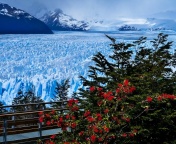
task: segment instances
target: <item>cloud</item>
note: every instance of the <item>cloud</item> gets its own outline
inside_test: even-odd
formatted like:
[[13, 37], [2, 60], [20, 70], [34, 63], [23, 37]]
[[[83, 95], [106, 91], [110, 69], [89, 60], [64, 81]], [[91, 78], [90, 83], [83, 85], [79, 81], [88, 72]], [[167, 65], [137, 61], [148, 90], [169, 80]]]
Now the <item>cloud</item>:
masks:
[[8, 3], [9, 4], [13, 6], [18, 7], [32, 13], [34, 13], [38, 10], [43, 8], [51, 10], [58, 8], [62, 9], [64, 12], [78, 19], [92, 18], [96, 17], [107, 19], [117, 19], [120, 17], [129, 17], [134, 18], [146, 16], [150, 15], [153, 13], [170, 10], [176, 10], [176, 1], [174, 0], [0, 0], [0, 2]]

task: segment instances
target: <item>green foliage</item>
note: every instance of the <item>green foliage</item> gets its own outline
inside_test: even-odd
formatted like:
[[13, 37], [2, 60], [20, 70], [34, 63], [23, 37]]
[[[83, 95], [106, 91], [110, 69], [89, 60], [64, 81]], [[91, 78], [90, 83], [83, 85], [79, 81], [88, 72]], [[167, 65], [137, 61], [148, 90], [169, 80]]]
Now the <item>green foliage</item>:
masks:
[[[173, 71], [171, 67], [175, 66], [174, 55], [170, 53], [170, 50], [172, 43], [167, 41], [167, 35], [159, 34], [156, 39], [150, 41], [151, 47], [146, 46], [146, 37], [142, 37], [138, 40], [133, 42], [132, 44], [123, 42], [119, 43], [115, 43], [114, 39], [108, 36], [108, 37], [112, 42], [111, 47], [113, 51], [113, 55], [110, 55], [108, 59], [100, 53], [100, 52], [95, 55], [92, 60], [93, 60], [96, 66], [90, 66], [89, 73], [89, 78], [88, 80], [83, 77], [80, 77], [83, 82], [83, 85], [87, 87], [94, 86], [103, 87], [107, 89], [111, 89], [115, 87], [119, 83], [125, 79], [129, 79], [137, 88], [136, 94], [145, 94], [149, 95], [151, 94], [166, 93], [173, 94], [176, 88], [175, 83], [176, 74]], [[86, 93], [87, 90], [81, 89], [81, 96], [89, 98], [85, 95], [82, 93]]]
[[94, 66], [90, 66], [88, 78], [80, 77], [85, 87], [80, 89], [78, 94], [73, 94], [77, 99], [70, 99], [67, 105], [68, 109], [62, 113], [56, 113], [42, 114], [40, 120], [45, 122], [49, 125], [56, 123], [61, 128], [62, 132], [58, 135], [52, 136], [50, 141], [47, 143], [74, 143], [78, 142], [92, 144], [90, 143], [125, 144], [173, 144], [176, 142], [175, 138], [176, 132], [176, 95], [176, 72], [173, 71], [172, 67], [175, 67], [175, 54], [170, 53], [170, 49], [173, 43], [167, 41], [167, 35], [159, 34], [157, 38], [150, 41], [151, 47], [147, 46], [146, 37], [142, 37], [132, 43], [127, 43], [123, 42], [117, 43], [115, 39], [107, 35], [106, 36], [112, 41], [111, 48], [113, 52], [108, 58], [99, 52], [92, 59], [95, 64]]
[[40, 97], [35, 96], [34, 92], [29, 90], [29, 91], [24, 93], [21, 91], [19, 91], [17, 95], [14, 99], [12, 103], [14, 105], [20, 104], [35, 103], [43, 102], [44, 101], [40, 99]]
[[[146, 37], [142, 37], [132, 43], [126, 43], [124, 42], [116, 43], [114, 38], [107, 36], [112, 42], [111, 47], [113, 51], [112, 55], [107, 58], [99, 52], [92, 59], [96, 66], [90, 66], [89, 73], [89, 78], [80, 77], [86, 89], [80, 89], [79, 95], [79, 99], [84, 106], [86, 105], [86, 109], [93, 109], [93, 111], [97, 111], [97, 97], [94, 97], [94, 94], [89, 92], [89, 88], [94, 87], [101, 87], [105, 91], [110, 91], [116, 88], [118, 83], [122, 82], [125, 79], [129, 79], [130, 82], [136, 87], [136, 91], [128, 98], [126, 102], [131, 105], [135, 105], [135, 110], [130, 111], [130, 115], [138, 117], [133, 119], [131, 123], [132, 127], [139, 127], [140, 129], [139, 133], [134, 141], [134, 142], [147, 143], [162, 143], [164, 142], [169, 143], [173, 143], [175, 139], [174, 136], [176, 135], [175, 118], [175, 111], [176, 107], [175, 102], [161, 103], [157, 104], [155, 103], [151, 103], [151, 106], [143, 103], [147, 96], [155, 97], [159, 95], [164, 93], [171, 94], [176, 94], [176, 72], [171, 68], [176, 66], [175, 59], [175, 54], [170, 52], [172, 44], [172, 42], [168, 42], [167, 37], [169, 36], [160, 33], [157, 38], [150, 41], [150, 46], [148, 46], [146, 41], [147, 39]], [[143, 111], [145, 107], [150, 107], [150, 109], [147, 113]], [[136, 116], [141, 113], [139, 117]]]
[[[4, 108], [0, 108], [0, 114], [5, 112], [5, 109]], [[4, 106], [3, 105], [2, 101], [1, 103], [0, 101], [0, 107]]]
[[[53, 99], [53, 101], [63, 101], [68, 100], [68, 93], [70, 86], [69, 82], [71, 82], [67, 79], [62, 81], [61, 81], [60, 85], [58, 82], [56, 82], [55, 95]], [[64, 105], [65, 105], [64, 101], [63, 103], [55, 104], [52, 105], [52, 107], [58, 107], [59, 106], [60, 107]]]
[[[20, 90], [15, 98], [13, 99], [12, 104], [13, 105], [19, 105], [24, 104], [37, 103], [44, 102], [40, 97], [36, 96], [35, 95], [34, 90], [30, 90], [26, 92], [24, 92]], [[11, 111], [13, 112], [17, 112], [34, 111], [40, 109], [37, 105], [28, 105], [22, 106], [24, 105], [20, 106], [19, 106], [11, 108]], [[34, 117], [34, 115], [26, 115], [25, 118], [29, 118]], [[24, 116], [18, 116], [20, 117], [15, 117], [19, 119], [24, 119]]]
[[63, 81], [59, 84], [57, 81], [56, 84], [56, 89], [55, 87], [56, 91], [55, 89], [56, 96], [55, 94], [54, 100], [60, 101], [65, 100], [69, 99], [68, 98], [68, 91], [70, 87], [69, 80], [67, 79]]

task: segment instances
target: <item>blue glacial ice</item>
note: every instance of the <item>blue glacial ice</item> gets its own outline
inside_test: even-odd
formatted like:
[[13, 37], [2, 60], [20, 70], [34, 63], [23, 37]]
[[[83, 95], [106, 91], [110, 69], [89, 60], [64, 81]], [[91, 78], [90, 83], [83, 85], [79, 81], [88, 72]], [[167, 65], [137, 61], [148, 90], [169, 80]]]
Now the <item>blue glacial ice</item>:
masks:
[[[60, 82], [62, 80], [69, 78], [71, 86], [69, 93], [71, 95], [72, 92], [77, 90], [82, 85], [78, 77], [81, 75], [87, 77], [88, 66], [92, 65], [91, 59], [93, 55], [100, 51], [102, 53], [108, 56], [111, 52], [109, 44], [112, 43], [105, 36], [103, 32], [57, 32], [53, 35], [1, 35], [0, 40], [0, 101], [8, 105], [11, 104], [12, 101], [21, 87], [26, 92], [32, 85], [35, 86], [35, 94], [40, 97], [46, 101], [48, 101], [53, 97], [55, 89], [56, 81]], [[141, 36], [146, 36], [150, 39], [157, 36], [157, 32], [117, 32], [119, 33], [111, 32], [105, 32], [109, 35], [115, 37], [119, 41], [130, 41], [138, 39]], [[176, 34], [172, 32], [170, 38], [172, 40], [176, 39]]]

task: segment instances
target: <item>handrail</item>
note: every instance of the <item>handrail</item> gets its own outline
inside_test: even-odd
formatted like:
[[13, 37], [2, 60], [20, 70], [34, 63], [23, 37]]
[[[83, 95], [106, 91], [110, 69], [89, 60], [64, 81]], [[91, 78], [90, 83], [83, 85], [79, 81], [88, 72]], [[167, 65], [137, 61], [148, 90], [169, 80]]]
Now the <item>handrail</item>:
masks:
[[[8, 126], [7, 128], [8, 123], [10, 124], [11, 122], [12, 126], [23, 124], [18, 122], [22, 121], [20, 120], [9, 120], [9, 117], [15, 118], [13, 117], [18, 116], [34, 114], [37, 114], [41, 112], [52, 112], [53, 110], [56, 111], [61, 111], [68, 110], [68, 109], [65, 104], [63, 106], [63, 107], [58, 106], [57, 108], [46, 108], [46, 105], [49, 104], [60, 103], [65, 103], [69, 101], [65, 100], [63, 101], [48, 102], [34, 103], [22, 104], [16, 105], [0, 106], [0, 110], [5, 109], [3, 108], [8, 108], [13, 107], [11, 108], [20, 107], [18, 106], [23, 107], [32, 105], [36, 105], [39, 107], [34, 110], [35, 111], [30, 110], [26, 111], [7, 112], [0, 113], [0, 118], [3, 120], [0, 123], [1, 124], [3, 128], [3, 132], [0, 133], [3, 134], [3, 140], [4, 144], [8, 143], [7, 142], [7, 138], [8, 130], [10, 130]], [[42, 130], [46, 129], [45, 128], [41, 122], [39, 120], [36, 124], [38, 125], [38, 128], [32, 129], [31, 131], [36, 130], [38, 129], [39, 135], [38, 139], [39, 138], [42, 139]], [[15, 133], [22, 132], [24, 132], [21, 128], [21, 132], [20, 129], [18, 131], [14, 132]], [[28, 129], [26, 129], [26, 133], [28, 130], [30, 131], [30, 128]], [[13, 132], [14, 131], [8, 131], [11, 133], [13, 133]], [[40, 106], [40, 105], [42, 106], [43, 104], [42, 110]], [[35, 121], [36, 121], [36, 119], [32, 119]], [[35, 115], [34, 117], [36, 118]], [[25, 120], [24, 118], [23, 120]]]
[[[6, 114], [0, 114], [0, 117], [13, 116], [25, 115], [32, 114], [36, 114], [40, 112], [50, 112], [53, 110], [49, 109], [51, 110], [41, 110], [35, 111], [21, 112], [14, 113]], [[54, 109], [55, 111], [68, 110], [68, 108], [62, 108], [60, 109]]]
[[35, 105], [41, 105], [46, 104], [59, 103], [68, 102], [68, 100], [66, 100], [62, 101], [50, 102], [44, 102], [36, 103], [32, 103], [22, 104], [14, 105], [0, 106], [0, 110], [1, 108], [14, 107], [22, 106]]

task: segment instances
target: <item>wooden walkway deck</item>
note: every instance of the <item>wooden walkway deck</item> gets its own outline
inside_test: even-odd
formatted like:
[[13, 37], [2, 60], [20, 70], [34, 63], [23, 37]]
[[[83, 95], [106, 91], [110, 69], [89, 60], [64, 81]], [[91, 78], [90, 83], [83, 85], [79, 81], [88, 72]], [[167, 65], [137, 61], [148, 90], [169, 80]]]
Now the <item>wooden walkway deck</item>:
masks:
[[[58, 102], [36, 103], [25, 104], [19, 105], [1, 106], [0, 109], [1, 112], [6, 108], [8, 109], [10, 108], [12, 112], [5, 112], [1, 113], [0, 114], [0, 143], [5, 144], [29, 144], [33, 144], [37, 143], [37, 140], [42, 140], [49, 139], [51, 135], [56, 134], [62, 130], [56, 125], [48, 126], [44, 123], [40, 123], [38, 113], [42, 111], [43, 112], [45, 113], [50, 112], [54, 109], [57, 113], [57, 111], [62, 111], [67, 110], [67, 108], [63, 108], [67, 103], [67, 101], [60, 101]], [[35, 110], [17, 111], [15, 111], [15, 108], [25, 107], [29, 107], [31, 106], [35, 107]], [[53, 103], [58, 104], [58, 108], [47, 108], [46, 105], [53, 104], [55, 104]], [[62, 107], [60, 107], [61, 102], [62, 103]]]

